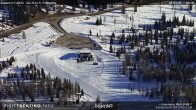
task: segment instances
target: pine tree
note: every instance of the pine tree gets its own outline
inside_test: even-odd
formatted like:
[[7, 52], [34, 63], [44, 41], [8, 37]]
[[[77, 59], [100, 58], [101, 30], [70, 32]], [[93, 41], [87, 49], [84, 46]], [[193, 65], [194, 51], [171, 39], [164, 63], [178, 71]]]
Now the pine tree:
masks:
[[[41, 68], [41, 71], [42, 79], [45, 79], [46, 78], [45, 73], [43, 68]], [[37, 70], [37, 72], [38, 72], [38, 71]]]
[[191, 32], [190, 37], [190, 41], [192, 41], [194, 39], [195, 33], [193, 32]]
[[134, 5], [134, 13], [137, 12], [137, 5]]
[[113, 51], [112, 45], [110, 43], [110, 45], [109, 49], [111, 54]]
[[154, 88], [151, 88], [150, 97], [150, 99], [154, 98]]
[[112, 38], [116, 38], [115, 37], [114, 31], [111, 36]]
[[125, 30], [123, 28], [122, 33], [125, 33]]
[[73, 4], [72, 7], [72, 11], [76, 11], [75, 6], [75, 4]]
[[160, 94], [162, 95], [165, 90], [163, 83], [161, 83]]
[[172, 40], [172, 38], [174, 34], [173, 28], [170, 29], [170, 35], [169, 33], [170, 37], [171, 42]]
[[163, 23], [164, 26], [166, 23], [166, 15], [167, 14], [163, 13], [161, 19], [161, 20]]
[[25, 83], [23, 79], [20, 89], [20, 92], [24, 101], [25, 101], [25, 94], [26, 96], [25, 89]]
[[149, 41], [149, 38], [148, 31], [146, 31], [145, 36], [145, 45], [148, 45]]
[[99, 37], [98, 32], [96, 36]]
[[84, 96], [84, 92], [82, 88], [81, 92], [81, 96]]
[[133, 71], [131, 69], [129, 76], [129, 80], [132, 81], [133, 81]]
[[117, 58], [118, 56], [119, 60], [121, 55], [120, 52], [119, 48], [116, 52], [116, 56]]
[[136, 56], [136, 60], [139, 61], [140, 61], [140, 51], [138, 49]]
[[165, 100], [170, 101], [172, 100], [172, 87], [170, 83], [168, 83], [164, 92], [164, 94]]
[[184, 77], [182, 71], [179, 71], [179, 75], [178, 78], [179, 76], [179, 81], [183, 83]]
[[123, 49], [123, 53], [126, 53], [126, 47], [124, 45]]
[[85, 2], [83, 0], [82, 5], [83, 6], [81, 7], [86, 8], [85, 6]]
[[31, 84], [30, 87], [30, 92], [29, 97], [31, 98], [31, 102], [34, 102], [35, 98], [34, 99], [35, 95], [35, 91], [34, 88], [35, 88], [34, 84]]
[[192, 3], [190, 3], [189, 6], [189, 10], [192, 10]]
[[158, 23], [156, 19], [154, 26], [155, 29], [159, 28], [158, 27]]
[[92, 31], [90, 29], [89, 33], [91, 37], [92, 35]]
[[125, 60], [127, 64], [127, 66], [131, 66], [131, 60], [129, 54], [125, 54]]
[[97, 17], [96, 24], [97, 25], [101, 24], [100, 23], [99, 19]]
[[122, 14], [125, 14], [125, 7], [126, 6], [122, 5]]
[[128, 90], [131, 91], [131, 87], [129, 82], [128, 85]]
[[102, 18], [100, 16], [99, 25], [102, 25]]
[[101, 102], [100, 97], [101, 96], [97, 95], [96, 102], [98, 104]]
[[120, 36], [119, 44], [123, 44], [121, 43], [125, 42], [125, 34], [122, 34], [121, 38]]
[[158, 44], [158, 30], [155, 30], [154, 38], [155, 40], [155, 44]]
[[110, 40], [110, 44], [113, 44], [113, 37], [111, 37]]
[[52, 96], [51, 94], [50, 101], [50, 102], [54, 102], [53, 94]]
[[122, 64], [122, 74], [125, 75], [126, 75], [127, 70], [127, 66], [126, 61], [123, 61]]
[[175, 85], [174, 94], [173, 95], [174, 103], [177, 103], [178, 101], [179, 96], [180, 92], [178, 85]]
[[181, 24], [182, 24], [183, 27], [186, 23], [186, 18], [184, 14]]

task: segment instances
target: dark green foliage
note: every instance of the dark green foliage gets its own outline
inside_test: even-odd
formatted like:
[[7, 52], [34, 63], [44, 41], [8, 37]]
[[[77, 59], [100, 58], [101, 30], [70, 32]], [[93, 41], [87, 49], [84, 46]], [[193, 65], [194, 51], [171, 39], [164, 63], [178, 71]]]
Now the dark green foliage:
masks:
[[84, 92], [82, 88], [81, 92], [81, 96], [84, 96]]
[[111, 37], [110, 40], [110, 44], [113, 44], [113, 37]]
[[121, 49], [117, 49], [116, 53], [116, 57], [120, 58], [121, 55], [120, 50]]
[[89, 34], [91, 37], [92, 35], [92, 31], [90, 29]]
[[129, 78], [130, 81], [133, 81], [134, 79], [133, 75], [133, 71], [130, 71]]
[[134, 13], [137, 12], [137, 5], [134, 5]]
[[136, 56], [136, 60], [139, 61], [140, 61], [140, 51], [138, 49]]
[[122, 9], [122, 14], [125, 14], [125, 6], [123, 4]]
[[97, 95], [96, 102], [98, 104], [101, 102], [100, 97], [101, 96]]
[[112, 38], [116, 38], [115, 37], [114, 31], [111, 36]]
[[119, 44], [121, 44], [125, 42], [125, 34], [122, 34], [121, 38], [120, 36]]
[[111, 54], [113, 51], [112, 45], [110, 43], [110, 45], [109, 49]]
[[186, 18], [184, 14], [181, 24], [182, 24], [183, 27], [186, 23]]
[[96, 23], [97, 26], [102, 25], [102, 18], [100, 17], [101, 18], [97, 18]]

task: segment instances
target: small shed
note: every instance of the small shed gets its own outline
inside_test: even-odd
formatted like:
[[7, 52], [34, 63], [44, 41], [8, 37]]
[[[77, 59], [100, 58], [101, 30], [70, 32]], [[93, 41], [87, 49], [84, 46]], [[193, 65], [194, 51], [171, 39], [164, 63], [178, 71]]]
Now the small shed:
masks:
[[90, 50], [84, 50], [86, 49], [82, 50], [78, 53], [78, 57], [77, 62], [89, 61], [93, 61], [93, 59], [92, 54]]

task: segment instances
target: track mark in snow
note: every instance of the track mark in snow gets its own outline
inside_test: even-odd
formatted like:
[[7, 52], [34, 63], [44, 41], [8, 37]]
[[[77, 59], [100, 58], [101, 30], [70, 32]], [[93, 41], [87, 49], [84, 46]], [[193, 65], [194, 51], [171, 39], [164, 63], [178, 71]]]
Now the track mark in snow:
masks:
[[39, 41], [33, 43], [28, 47], [24, 50], [27, 51], [29, 51], [27, 50], [33, 46], [33, 45], [42, 41], [43, 40], [39, 40]]
[[18, 49], [18, 47], [16, 47], [16, 48], [12, 50], [9, 54], [9, 56], [13, 54], [16, 49]]

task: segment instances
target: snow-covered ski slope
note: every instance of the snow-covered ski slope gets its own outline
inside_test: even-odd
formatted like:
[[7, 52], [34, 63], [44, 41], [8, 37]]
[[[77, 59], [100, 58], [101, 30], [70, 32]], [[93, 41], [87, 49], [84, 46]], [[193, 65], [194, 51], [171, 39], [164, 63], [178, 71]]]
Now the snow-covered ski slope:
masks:
[[[78, 50], [63, 49], [57, 48], [53, 48], [53, 50], [39, 54], [38, 56], [38, 60], [37, 64], [41, 66], [46, 70], [52, 74], [52, 75], [61, 77], [62, 78], [68, 78], [72, 80], [70, 81], [75, 81], [79, 82], [81, 86], [84, 90], [86, 94], [90, 96], [89, 100], [94, 101], [96, 101], [95, 100], [98, 94], [99, 95], [102, 101], [149, 101], [149, 99], [144, 97], [139, 93], [137, 89], [138, 87], [138, 83], [132, 82], [130, 82], [126, 76], [120, 75], [118, 72], [118, 67], [121, 63], [121, 61], [108, 53], [103, 51], [96, 50], [92, 50], [93, 53], [96, 54], [99, 65], [93, 65], [93, 62], [76, 63], [78, 62], [74, 59], [76, 59], [76, 54], [80, 51]], [[145, 84], [141, 82], [141, 86], [139, 87], [146, 87], [150, 88], [151, 87], [156, 86], [156, 83], [152, 84]], [[128, 88], [129, 83], [131, 86], [135, 84], [135, 89], [133, 89], [134, 93], [130, 93], [130, 91]], [[152, 100], [150, 101], [155, 101], [160, 99], [154, 99], [156, 100]]]
[[[171, 19], [172, 20], [174, 16], [178, 16], [179, 17], [179, 21], [181, 21], [183, 17], [183, 15], [185, 15], [187, 19], [196, 19], [196, 15], [195, 8], [194, 6], [192, 11], [188, 11], [188, 5], [175, 5], [174, 7], [171, 5], [161, 5], [161, 7], [158, 5], [145, 5], [147, 6], [142, 6], [137, 8], [137, 12], [135, 13], [134, 14], [134, 9], [133, 7], [127, 8], [125, 14], [122, 14], [121, 10], [117, 10], [103, 14], [95, 16], [86, 16], [75, 17], [64, 19], [61, 23], [61, 27], [68, 32], [76, 34], [80, 34], [82, 36], [89, 37], [94, 40], [98, 42], [105, 50], [109, 50], [109, 44], [110, 40], [109, 38], [112, 34], [112, 32], [114, 32], [116, 36], [122, 34], [122, 30], [125, 29], [130, 29], [132, 26], [139, 31], [143, 31], [143, 25], [151, 24], [153, 25], [155, 21], [160, 19], [162, 15], [163, 11], [166, 14], [167, 18], [166, 17], [167, 20]], [[101, 16], [103, 25], [101, 25], [97, 26], [95, 23], [98, 17], [99, 20]], [[93, 37], [89, 36], [89, 32], [91, 29]], [[188, 27], [190, 32], [194, 28], [192, 27]], [[97, 37], [96, 38], [97, 34], [102, 36], [104, 37]], [[126, 35], [125, 36], [131, 33], [128, 32], [124, 34]], [[117, 44], [116, 48], [120, 47]], [[176, 32], [177, 28], [173, 30]], [[87, 17], [91, 18], [87, 20]], [[106, 39], [106, 40], [103, 39], [107, 38]]]
[[4, 40], [4, 42], [0, 42], [1, 50], [1, 56], [4, 57], [2, 56], [14, 55], [14, 54], [23, 52], [28, 51], [32, 51], [40, 49], [44, 47], [42, 44], [46, 44], [44, 43], [55, 40], [60, 34], [60, 33], [55, 30], [47, 23], [43, 22], [41, 22], [34, 24], [34, 25], [26, 30], [23, 30], [26, 37], [25, 39], [23, 36], [23, 32], [18, 33], [11, 35], [7, 38], [1, 39], [1, 41]]
[[[40, 68], [44, 68], [48, 74], [49, 72], [53, 76], [57, 76], [63, 79], [64, 78], [71, 79], [72, 82], [76, 81], [80, 83], [81, 86], [84, 90], [87, 95], [89, 95], [87, 100], [94, 101], [99, 94], [102, 100], [105, 101], [112, 100], [110, 101], [116, 100], [120, 100], [124, 101], [129, 100], [138, 100], [138, 97], [142, 98], [141, 97], [136, 89], [134, 93], [130, 94], [127, 85], [128, 87], [129, 80], [123, 76], [119, 75], [116, 68], [120, 62], [118, 59], [108, 53], [98, 50], [91, 51], [97, 56], [97, 60], [100, 65], [93, 65], [93, 62], [83, 63], [77, 63], [75, 59], [77, 53], [81, 50], [73, 50], [60, 47], [56, 46], [46, 47], [42, 45], [51, 40], [55, 40], [55, 39], [62, 34], [53, 29], [48, 23], [40, 22], [35, 24], [31, 27], [25, 30], [24, 31], [26, 38], [26, 42], [23, 36], [23, 32], [18, 33], [11, 35], [7, 38], [4, 38], [4, 43], [2, 38], [0, 43], [1, 49], [1, 61], [6, 60], [12, 56], [16, 57], [16, 62], [14, 62], [13, 67], [3, 71], [0, 73], [0, 77], [7, 77], [7, 72], [15, 72], [20, 73], [20, 71], [15, 71], [14, 67], [18, 66], [20, 68], [24, 67], [30, 63], [36, 64]], [[127, 98], [127, 96], [132, 97], [134, 98]], [[140, 99], [144, 101], [144, 98]], [[148, 98], [145, 99], [148, 100]]]
[[[116, 36], [122, 34], [122, 30], [125, 29], [131, 28], [133, 24], [134, 28], [139, 31], [143, 31], [143, 25], [151, 24], [153, 25], [155, 21], [160, 19], [164, 11], [167, 17], [167, 20], [171, 19], [175, 16], [179, 17], [179, 21], [181, 21], [184, 15], [185, 15], [187, 19], [191, 19], [196, 20], [195, 12], [195, 8], [193, 8], [193, 11], [188, 11], [188, 5], [177, 5], [173, 7], [172, 5], [162, 5], [161, 7], [158, 5], [147, 5], [145, 6], [138, 7], [138, 10], [135, 14], [133, 10], [133, 8], [127, 8], [126, 10], [126, 14], [122, 14], [121, 10], [117, 10], [103, 14], [94, 16], [84, 16], [68, 18], [64, 19], [61, 23], [62, 28], [68, 32], [74, 34], [80, 35], [82, 36], [91, 38], [92, 40], [97, 42], [98, 44], [102, 46], [103, 50], [109, 51], [110, 39], [109, 37], [113, 34], [111, 33], [114, 32]], [[139, 94], [137, 90], [140, 88], [150, 89], [148, 88], [151, 87], [156, 87], [156, 83], [152, 84], [136, 83], [130, 82], [128, 80], [128, 79], [118, 74], [117, 66], [120, 61], [117, 60], [117, 58], [115, 62], [114, 58], [104, 56], [102, 61], [104, 65], [109, 65], [107, 66], [103, 66], [105, 67], [101, 76], [100, 81], [98, 75], [96, 79], [98, 84], [98, 82], [102, 81], [103, 82], [99, 85], [104, 85], [102, 90], [107, 91], [107, 93], [114, 94], [114, 96], [116, 96], [115, 100], [124, 100], [126, 101], [141, 100], [145, 101], [146, 100], [140, 97], [135, 98], [135, 94]], [[128, 84], [131, 83], [131, 87], [135, 88], [136, 91], [133, 93], [126, 93], [127, 90], [128, 92]], [[101, 25], [97, 26], [95, 23], [98, 17], [99, 20], [101, 16], [103, 25]], [[189, 32], [190, 30], [191, 32], [194, 27], [181, 26], [173, 30], [177, 33], [178, 28], [184, 27], [185, 28], [189, 28]], [[122, 45], [112, 45], [116, 47], [114, 48], [118, 48]], [[92, 32], [92, 36], [89, 36], [89, 31], [91, 30]], [[125, 36], [126, 35], [130, 34], [130, 32], [125, 32]], [[82, 75], [78, 74], [80, 76], [84, 76], [82, 73]], [[97, 38], [97, 32], [99, 36]], [[105, 70], [107, 67], [107, 73]], [[112, 70], [113, 71], [108, 71], [108, 70]], [[108, 56], [111, 56], [108, 54], [107, 52]], [[87, 81], [91, 82], [90, 80]]]
[[[101, 38], [91, 37], [94, 40], [101, 45], [104, 50], [93, 50], [90, 51], [95, 54], [97, 59], [98, 65], [93, 65], [93, 62], [76, 63], [77, 53], [81, 50], [74, 50], [56, 46], [44, 47], [46, 46], [41, 45], [54, 40], [62, 34], [58, 32], [47, 23], [43, 22], [38, 22], [31, 27], [24, 31], [27, 40], [23, 39], [22, 34], [23, 32], [14, 34], [7, 38], [4, 38], [4, 42], [0, 41], [1, 55], [1, 61], [7, 59], [7, 57], [13, 56], [17, 58], [17, 60], [14, 64], [14, 66], [24, 67], [27, 64], [32, 63], [36, 64], [39, 68], [43, 68], [49, 73], [53, 76], [57, 76], [61, 78], [65, 78], [69, 79], [73, 82], [75, 81], [79, 82], [85, 93], [89, 95], [88, 100], [96, 101], [95, 100], [98, 94], [102, 101], [158, 101], [162, 99], [156, 99], [150, 100], [144, 96], [137, 90], [142, 88], [146, 89], [150, 89], [152, 87], [157, 87], [156, 83], [130, 82], [127, 77], [119, 74], [119, 65], [121, 65], [121, 61], [112, 54], [105, 51], [109, 49], [108, 46], [108, 41], [105, 43], [102, 42]], [[114, 31], [116, 35], [122, 34], [122, 29], [131, 27], [133, 21], [130, 21], [130, 17], [134, 16], [134, 20], [133, 24], [136, 29], [138, 25], [149, 24], [153, 24], [155, 20], [160, 18], [163, 11], [172, 19], [174, 13], [172, 10], [172, 6], [166, 5], [161, 6], [161, 14], [160, 11], [160, 7], [155, 5], [149, 6], [143, 6], [138, 8], [138, 12], [133, 15], [133, 8], [126, 8], [127, 17], [121, 13], [121, 10], [118, 10], [100, 15], [90, 17], [89, 21], [84, 19], [88, 16], [74, 17], [65, 19], [61, 22], [61, 26], [68, 32], [88, 36], [90, 30], [92, 30], [92, 34], [95, 35], [98, 33], [103, 36], [110, 36]], [[176, 6], [177, 10], [176, 10], [175, 14], [180, 16], [180, 21], [185, 13], [187, 17], [195, 19], [195, 17], [186, 10], [182, 10], [186, 6]], [[98, 17], [102, 16], [103, 24], [105, 25], [97, 26], [95, 24], [96, 19]], [[128, 88], [129, 84], [133, 89], [132, 94]], [[2, 72], [0, 76], [5, 77], [7, 73]], [[114, 23], [114, 19], [116, 19], [116, 23]], [[107, 19], [104, 21], [104, 17]]]
[[[97, 59], [98, 65], [93, 65], [94, 61], [90, 62], [82, 63], [77, 63], [75, 59], [76, 59], [77, 54], [81, 50], [74, 50], [68, 49], [61, 47], [56, 46], [46, 47], [41, 45], [50, 40], [54, 40], [61, 35], [48, 24], [43, 22], [40, 22], [35, 24], [27, 30], [24, 30], [26, 37], [26, 43], [22, 36], [23, 32], [12, 35], [8, 38], [4, 38], [4, 42], [0, 41], [2, 56], [1, 61], [5, 60], [11, 56], [16, 57], [17, 61], [13, 63], [13, 68], [8, 68], [8, 70], [5, 70], [0, 73], [0, 77], [7, 77], [7, 72], [15, 72], [14, 66], [15, 67], [17, 66], [20, 68], [25, 67], [27, 64], [32, 63], [36, 64], [40, 68], [44, 68], [46, 72], [51, 74], [53, 76], [57, 76], [63, 79], [64, 78], [70, 79], [72, 82], [76, 81], [80, 83], [81, 87], [83, 88], [85, 92], [88, 96], [85, 100], [95, 101], [98, 94], [102, 101], [141, 101], [139, 100], [149, 101], [149, 98], [143, 98], [140, 94], [137, 89], [137, 83], [131, 82], [126, 77], [119, 74], [117, 66], [121, 64], [121, 61], [105, 51], [95, 50], [90, 51], [95, 54]], [[128, 84], [135, 85], [134, 93], [131, 93], [128, 89]], [[18, 74], [21, 71], [16, 71]], [[151, 87], [156, 85], [150, 85]]]

